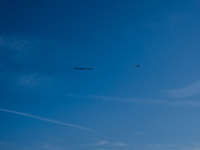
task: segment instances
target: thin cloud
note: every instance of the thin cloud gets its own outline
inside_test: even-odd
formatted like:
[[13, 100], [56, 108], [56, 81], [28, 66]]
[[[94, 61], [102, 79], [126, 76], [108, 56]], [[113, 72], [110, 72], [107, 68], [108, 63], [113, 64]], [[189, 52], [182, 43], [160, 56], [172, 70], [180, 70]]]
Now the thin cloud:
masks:
[[129, 103], [138, 103], [148, 105], [153, 104], [158, 105], [162, 105], [179, 106], [183, 106], [196, 107], [200, 107], [200, 102], [187, 100], [172, 101], [159, 99], [152, 99], [146, 98], [142, 99], [138, 98], [128, 98], [112, 97], [96, 95], [83, 96], [78, 94], [78, 95], [71, 94], [67, 93], [69, 94], [64, 94], [64, 95], [72, 97], [81, 98], [97, 99], [107, 101], [113, 101]]
[[105, 141], [100, 141], [97, 143], [92, 144], [92, 146], [98, 146], [107, 145], [111, 142]]
[[178, 149], [185, 150], [200, 150], [200, 147], [198, 143], [185, 143], [173, 144], [169, 144], [165, 145], [157, 143], [150, 143], [144, 147], [146, 147], [146, 149], [153, 149], [153, 150], [157, 149], [161, 150], [159, 149], [166, 150], [172, 149], [175, 150], [173, 149], [180, 150]]
[[180, 89], [176, 89], [168, 91], [169, 95], [176, 98], [182, 98], [192, 96], [196, 94], [200, 93], [200, 81], [196, 82], [198, 83], [192, 84], [190, 85]]
[[29, 88], [34, 87], [50, 87], [50, 83], [52, 82], [52, 79], [48, 77], [38, 74], [34, 74], [28, 75], [24, 74], [26, 75], [22, 75], [18, 77], [17, 82], [20, 86], [25, 87], [31, 87]]
[[75, 125], [70, 124], [57, 121], [44, 118], [29, 114], [25, 113], [23, 113], [15, 111], [4, 109], [0, 108], [0, 112], [1, 111], [7, 112], [20, 115], [29, 117], [44, 121], [53, 123], [61, 125], [68, 126], [81, 129], [94, 132], [96, 131], [90, 129]]
[[122, 98], [110, 97], [104, 96], [92, 95], [87, 98], [98, 99], [104, 100], [115, 101], [122, 102], [133, 103], [150, 104], [164, 105], [181, 106], [187, 106], [200, 107], [200, 103], [199, 102], [187, 101], [186, 100], [176, 101], [159, 100], [153, 99], [147, 99], [131, 98]]
[[117, 142], [119, 143], [115, 143], [111, 146], [120, 147], [124, 147], [128, 145], [122, 142]]
[[101, 141], [99, 141], [99, 142], [87, 145], [86, 146], [100, 147], [103, 147], [101, 146], [106, 147], [112, 147], [110, 146], [119, 147], [124, 147], [128, 145], [122, 142], [114, 142], [116, 143], [106, 141], [104, 140]]
[[2, 36], [0, 36], [0, 47], [4, 47], [10, 49], [19, 50], [23, 50], [29, 46], [30, 46], [30, 41], [28, 41], [28, 40], [16, 37]]

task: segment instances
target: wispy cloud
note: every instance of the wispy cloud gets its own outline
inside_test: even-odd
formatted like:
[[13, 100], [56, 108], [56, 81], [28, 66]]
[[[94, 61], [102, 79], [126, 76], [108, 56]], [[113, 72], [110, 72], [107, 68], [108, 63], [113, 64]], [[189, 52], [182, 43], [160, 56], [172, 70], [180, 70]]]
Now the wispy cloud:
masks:
[[0, 52], [0, 56], [3, 56], [3, 59], [0, 59], [0, 62], [4, 62], [6, 65], [10, 65], [12, 66], [7, 66], [6, 68], [10, 67], [12, 70], [15, 65], [19, 63], [21, 69], [23, 68], [26, 70], [33, 70], [42, 71], [37, 69], [41, 67], [42, 65], [43, 71], [50, 66], [51, 67], [55, 65], [55, 63], [58, 67], [60, 63], [62, 65], [59, 67], [62, 67], [63, 63], [69, 67], [70, 67], [70, 69], [74, 66], [70, 65], [77, 62], [74, 60], [75, 61], [66, 62], [66, 59], [73, 57], [77, 57], [82, 58], [83, 55], [88, 55], [85, 53], [80, 51], [81, 48], [77, 46], [72, 46], [66, 45], [61, 43], [47, 38], [35, 37], [26, 37], [16, 36], [0, 35], [0, 46], [1, 50]]
[[161, 150], [159, 149], [166, 150], [172, 149], [175, 150], [181, 150], [179, 149], [184, 150], [200, 150], [200, 147], [198, 143], [188, 143], [172, 144], [166, 144], [154, 143], [150, 143], [146, 145], [145, 148], [145, 149], [156, 150]]
[[100, 147], [113, 147], [111, 146], [116, 147], [124, 147], [128, 145], [122, 142], [110, 142], [103, 140], [101, 141], [99, 141], [99, 142], [87, 145], [86, 146]]
[[34, 74], [26, 75], [28, 74], [24, 74], [20, 76], [17, 79], [17, 84], [18, 84], [23, 87], [37, 87], [35, 86], [40, 87], [49, 87], [49, 83], [51, 83], [52, 79], [48, 77], [38, 74]]
[[53, 123], [61, 125], [68, 126], [81, 129], [89, 131], [96, 132], [96, 131], [90, 129], [75, 125], [70, 124], [57, 121], [44, 118], [29, 114], [15, 111], [4, 109], [0, 108], [0, 112], [1, 111], [7, 112], [20, 115], [29, 117], [44, 121]]
[[161, 145], [157, 143], [153, 144], [155, 143], [149, 143], [148, 146], [153, 147], [160, 147]]
[[192, 84], [183, 88], [171, 90], [168, 91], [169, 95], [176, 98], [183, 98], [188, 97], [193, 95], [198, 94], [200, 93], [200, 81], [196, 82], [198, 83]]
[[27, 48], [29, 45], [30, 47], [30, 41], [26, 40], [22, 38], [15, 37], [13, 36], [14, 37], [5, 36], [1, 35], [0, 38], [0, 47], [4, 47], [10, 49], [21, 50]]
[[133, 103], [150, 104], [164, 105], [181, 106], [185, 106], [200, 107], [200, 103], [199, 102], [187, 101], [188, 100], [174, 101], [161, 100], [151, 99], [147, 99], [131, 98], [123, 98], [109, 97], [105, 96], [91, 95], [92, 96], [88, 96], [88, 98], [97, 99], [105, 100], [114, 101], [122, 102]]
[[113, 143], [112, 146], [120, 147], [124, 147], [128, 145], [122, 142], [117, 142], [119, 143]]
[[144, 99], [136, 98], [128, 98], [112, 97], [96, 95], [83, 96], [79, 94], [71, 94], [67, 93], [69, 94], [64, 94], [64, 95], [72, 97], [81, 98], [97, 99], [107, 101], [113, 101], [129, 103], [138, 103], [148, 105], [153, 104], [158, 105], [162, 105], [179, 106], [185, 106], [196, 107], [200, 107], [200, 102], [188, 100], [181, 100], [177, 101], [171, 100], [155, 99], [143, 98]]
[[92, 146], [98, 146], [107, 145], [111, 143], [107, 141], [106, 141], [99, 141], [99, 142], [89, 145]]

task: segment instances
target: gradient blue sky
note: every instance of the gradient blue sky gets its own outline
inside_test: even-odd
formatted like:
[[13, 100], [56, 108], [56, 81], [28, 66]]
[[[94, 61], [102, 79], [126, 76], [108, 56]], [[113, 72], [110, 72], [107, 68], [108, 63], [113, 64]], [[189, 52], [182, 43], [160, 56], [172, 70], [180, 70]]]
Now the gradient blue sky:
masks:
[[[138, 150], [200, 150], [200, 72], [199, 68], [200, 60], [200, 0], [85, 0], [0, 0], [0, 127], [0, 150], [7, 150]], [[94, 67], [93, 71], [72, 70], [73, 67]], [[139, 69], [133, 66], [140, 63]]]

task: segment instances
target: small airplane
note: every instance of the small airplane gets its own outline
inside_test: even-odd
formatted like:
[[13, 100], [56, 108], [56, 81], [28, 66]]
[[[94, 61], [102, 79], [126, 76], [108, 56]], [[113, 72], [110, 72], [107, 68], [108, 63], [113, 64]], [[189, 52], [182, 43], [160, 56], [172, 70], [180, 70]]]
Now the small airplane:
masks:
[[135, 67], [139, 67], [139, 64], [138, 64], [136, 65], [135, 66]]
[[93, 70], [93, 68], [71, 68], [74, 70]]

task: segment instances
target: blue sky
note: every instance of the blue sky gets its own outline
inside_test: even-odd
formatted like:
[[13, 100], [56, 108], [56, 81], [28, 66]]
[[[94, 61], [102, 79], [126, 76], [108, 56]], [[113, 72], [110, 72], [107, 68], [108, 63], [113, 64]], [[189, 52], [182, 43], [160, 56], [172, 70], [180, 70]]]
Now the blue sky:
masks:
[[[81, 0], [0, 0], [0, 121], [0, 149], [5, 150], [15, 149], [20, 150], [162, 150], [200, 150], [200, 123], [199, 119], [200, 113], [200, 73], [199, 69], [200, 59], [200, 2], [196, 0], [159, 0], [137, 0], [89, 0], [85, 1]], [[86, 67], [93, 68], [93, 70], [73, 70], [72, 67]], [[140, 63], [140, 67], [134, 67]]]

